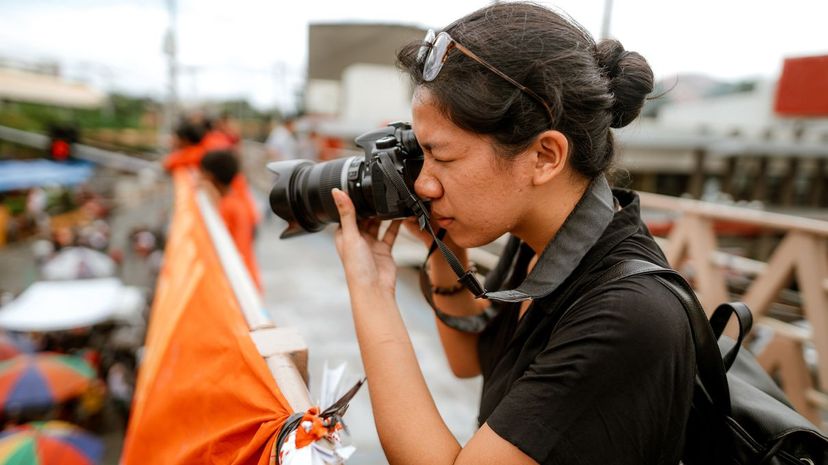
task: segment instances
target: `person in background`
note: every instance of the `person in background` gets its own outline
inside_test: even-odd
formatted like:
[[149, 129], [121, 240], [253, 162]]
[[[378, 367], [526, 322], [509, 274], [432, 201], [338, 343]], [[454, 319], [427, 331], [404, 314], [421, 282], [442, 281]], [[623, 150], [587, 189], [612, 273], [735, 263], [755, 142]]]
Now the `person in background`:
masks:
[[228, 149], [236, 152], [238, 148], [237, 145], [238, 139], [231, 138], [229, 134], [220, 129], [220, 124], [218, 121], [208, 117], [203, 117], [201, 123], [205, 129], [205, 135], [201, 143], [206, 151], [217, 150], [223, 150]]
[[296, 159], [299, 155], [299, 148], [297, 138], [295, 132], [295, 119], [292, 117], [286, 117], [282, 122], [276, 124], [270, 133], [265, 143], [267, 153], [269, 159], [275, 161]]
[[243, 172], [243, 154], [239, 147], [239, 137], [232, 129], [229, 122], [229, 114], [225, 112], [222, 117], [214, 121], [206, 117], [201, 117], [206, 133], [201, 143], [204, 152], [226, 150], [234, 154], [239, 162], [239, 173], [233, 178], [231, 189], [239, 194], [244, 200], [245, 205], [254, 221], [254, 236], [262, 215], [257, 205], [246, 176]]
[[192, 122], [186, 119], [182, 119], [174, 131], [173, 144], [173, 151], [163, 160], [163, 166], [167, 171], [172, 172], [180, 168], [187, 167], [197, 168], [199, 163], [205, 152], [204, 148], [201, 143], [205, 135], [205, 129], [203, 125]]
[[224, 109], [214, 123], [214, 130], [223, 134], [230, 144], [233, 149], [238, 150], [240, 145], [241, 139], [240, 133], [237, 122], [232, 117], [231, 113]]
[[244, 195], [231, 187], [234, 179], [239, 174], [239, 163], [235, 155], [228, 150], [208, 151], [200, 162], [202, 175], [207, 182], [218, 193], [218, 210], [237, 248], [257, 287], [261, 290], [261, 281], [253, 247], [255, 222], [247, 205], [247, 201]]

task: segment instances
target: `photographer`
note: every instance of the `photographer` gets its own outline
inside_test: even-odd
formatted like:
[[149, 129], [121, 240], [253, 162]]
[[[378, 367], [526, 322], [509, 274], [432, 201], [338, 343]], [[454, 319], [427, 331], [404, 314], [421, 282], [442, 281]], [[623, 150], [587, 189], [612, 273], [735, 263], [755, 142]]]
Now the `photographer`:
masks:
[[[333, 192], [341, 223], [335, 242], [346, 273], [357, 336], [366, 372], [377, 429], [389, 464], [678, 464], [692, 392], [695, 363], [689, 325], [679, 300], [648, 275], [628, 278], [594, 289], [589, 284], [618, 261], [635, 258], [667, 266], [666, 260], [640, 219], [638, 198], [633, 192], [609, 189], [605, 176], [615, 154], [610, 129], [624, 127], [636, 117], [653, 85], [651, 68], [638, 53], [625, 51], [615, 39], [596, 43], [580, 25], [557, 13], [530, 3], [497, 3], [457, 20], [436, 36], [406, 47], [398, 55], [399, 65], [414, 81], [413, 128], [426, 158], [414, 185], [418, 196], [430, 202], [433, 225], [447, 230], [446, 243], [468, 270], [466, 249], [487, 244], [507, 233], [512, 236], [499, 263], [486, 282], [488, 300], [477, 299], [461, 286], [440, 252], [430, 255], [428, 274], [439, 333], [452, 370], [460, 377], [484, 376], [478, 431], [463, 448], [442, 421], [425, 383], [395, 301], [396, 266], [390, 253], [401, 224], [394, 220], [381, 236], [377, 219], [358, 221], [351, 197], [336, 188]], [[433, 239], [415, 226], [411, 228], [429, 246]]]

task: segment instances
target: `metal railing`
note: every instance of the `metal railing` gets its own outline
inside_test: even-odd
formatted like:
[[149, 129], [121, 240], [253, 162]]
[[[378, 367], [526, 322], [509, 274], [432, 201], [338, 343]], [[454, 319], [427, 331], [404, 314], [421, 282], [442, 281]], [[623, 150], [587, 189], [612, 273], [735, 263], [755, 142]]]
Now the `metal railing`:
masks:
[[[159, 163], [146, 160], [128, 155], [124, 153], [105, 150], [82, 144], [72, 144], [72, 153], [74, 157], [118, 170], [137, 173], [148, 170], [160, 171], [161, 167]], [[7, 127], [0, 125], [0, 139], [12, 143], [45, 151], [48, 147], [50, 140], [48, 136]]]

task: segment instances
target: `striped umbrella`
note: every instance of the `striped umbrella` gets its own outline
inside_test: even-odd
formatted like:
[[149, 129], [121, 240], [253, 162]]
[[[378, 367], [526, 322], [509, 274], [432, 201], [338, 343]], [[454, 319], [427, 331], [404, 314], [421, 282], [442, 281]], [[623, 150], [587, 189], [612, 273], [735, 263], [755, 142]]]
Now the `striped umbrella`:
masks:
[[47, 353], [39, 353], [29, 355], [25, 354], [0, 362], [0, 410], [11, 412], [28, 408], [47, 407], [80, 395], [89, 387], [90, 383], [95, 377], [95, 372], [86, 361], [76, 356]]
[[9, 333], [0, 333], [0, 361], [9, 359], [22, 353], [33, 353], [35, 350], [33, 343], [23, 336], [14, 335]]
[[100, 439], [69, 423], [57, 421], [35, 422], [9, 428], [0, 433], [0, 465], [96, 465], [100, 463], [103, 455], [104, 446]]

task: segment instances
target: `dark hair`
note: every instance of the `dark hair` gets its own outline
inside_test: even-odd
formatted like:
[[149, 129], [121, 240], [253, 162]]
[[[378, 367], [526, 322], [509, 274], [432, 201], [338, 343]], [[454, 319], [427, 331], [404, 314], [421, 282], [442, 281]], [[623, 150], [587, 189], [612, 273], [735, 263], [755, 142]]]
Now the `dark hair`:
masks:
[[451, 52], [437, 78], [429, 83], [424, 81], [418, 53], [423, 45], [421, 41], [406, 45], [398, 54], [398, 66], [410, 76], [414, 84], [428, 89], [446, 116], [456, 125], [466, 130], [490, 136], [501, 153], [507, 158], [524, 151], [541, 131], [551, 128], [561, 131], [571, 141], [571, 165], [584, 176], [592, 178], [608, 170], [614, 156], [613, 139], [609, 127], [619, 128], [628, 124], [638, 116], [646, 96], [653, 90], [653, 74], [645, 59], [639, 53], [626, 51], [618, 40], [604, 40], [597, 44], [586, 30], [572, 19], [531, 2], [506, 2], [483, 8], [456, 21], [444, 29], [451, 37], [506, 74], [533, 91], [546, 101], [554, 114], [551, 123], [545, 109], [527, 94], [458, 51]]
[[208, 151], [201, 160], [200, 165], [203, 170], [211, 174], [215, 179], [219, 183], [223, 186], [229, 186], [233, 179], [239, 173], [239, 164], [237, 159], [232, 152], [225, 150]]
[[175, 135], [180, 139], [187, 142], [192, 145], [199, 144], [203, 138], [206, 132], [203, 125], [186, 120], [187, 119], [182, 119], [176, 127], [175, 130]]

